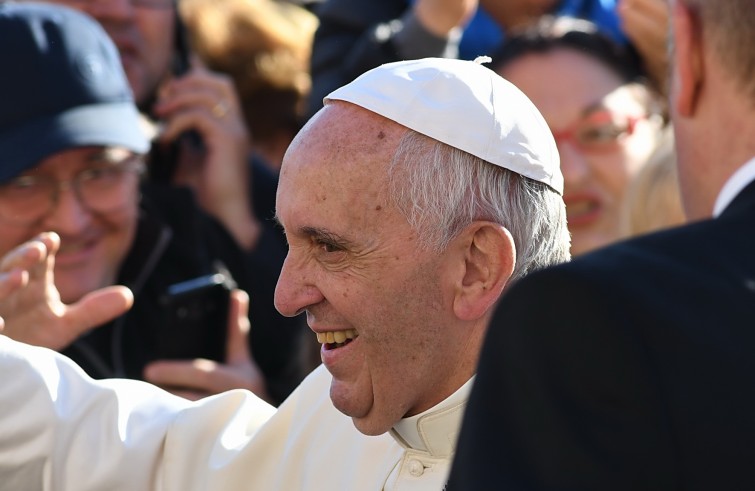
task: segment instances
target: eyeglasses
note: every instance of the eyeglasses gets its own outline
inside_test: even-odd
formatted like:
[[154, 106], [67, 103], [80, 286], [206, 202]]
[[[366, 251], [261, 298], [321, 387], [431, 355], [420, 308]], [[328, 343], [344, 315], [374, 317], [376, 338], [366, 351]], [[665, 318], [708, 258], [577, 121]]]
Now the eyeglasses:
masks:
[[58, 180], [50, 176], [38, 175], [31, 173], [19, 176], [0, 185], [0, 218], [8, 222], [20, 224], [30, 224], [42, 220], [56, 208], [62, 189], [72, 190], [79, 202], [90, 212], [104, 214], [121, 209], [135, 199], [134, 191], [138, 183], [139, 175], [145, 171], [143, 156], [131, 154], [121, 161], [109, 163], [102, 162], [81, 171], [68, 180]]
[[636, 125], [640, 120], [648, 118], [645, 116], [618, 116], [607, 110], [600, 110], [592, 113], [576, 122], [564, 130], [552, 132], [557, 143], [565, 141], [569, 141], [586, 153], [604, 153], [617, 150], [621, 141], [634, 133]]

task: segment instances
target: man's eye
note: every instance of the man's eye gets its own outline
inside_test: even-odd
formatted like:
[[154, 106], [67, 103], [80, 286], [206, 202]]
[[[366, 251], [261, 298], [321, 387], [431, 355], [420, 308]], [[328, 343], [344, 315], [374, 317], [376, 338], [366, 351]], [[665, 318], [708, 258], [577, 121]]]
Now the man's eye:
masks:
[[17, 190], [22, 190], [31, 189], [39, 186], [39, 182], [36, 178], [29, 176], [23, 176], [12, 180], [5, 186]]
[[342, 249], [338, 246], [332, 243], [328, 242], [321, 242], [320, 241], [319, 246], [324, 252], [328, 253], [332, 253], [341, 251]]
[[78, 179], [83, 182], [89, 181], [90, 182], [108, 182], [117, 179], [121, 174], [121, 169], [104, 167], [102, 168], [93, 168], [85, 170], [79, 175]]
[[33, 197], [46, 190], [45, 183], [38, 179], [32, 176], [22, 176], [0, 186], [0, 189], [4, 195], [16, 199], [29, 198]]

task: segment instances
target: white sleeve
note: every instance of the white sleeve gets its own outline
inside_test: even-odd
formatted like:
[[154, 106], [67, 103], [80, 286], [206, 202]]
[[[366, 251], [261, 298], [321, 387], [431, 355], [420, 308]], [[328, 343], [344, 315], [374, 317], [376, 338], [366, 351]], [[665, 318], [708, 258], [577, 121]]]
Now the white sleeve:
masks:
[[93, 381], [69, 359], [52, 351], [16, 342], [0, 335], [0, 490], [50, 491], [55, 490], [162, 490], [163, 445], [168, 427], [178, 414], [191, 403], [143, 382], [128, 380]]

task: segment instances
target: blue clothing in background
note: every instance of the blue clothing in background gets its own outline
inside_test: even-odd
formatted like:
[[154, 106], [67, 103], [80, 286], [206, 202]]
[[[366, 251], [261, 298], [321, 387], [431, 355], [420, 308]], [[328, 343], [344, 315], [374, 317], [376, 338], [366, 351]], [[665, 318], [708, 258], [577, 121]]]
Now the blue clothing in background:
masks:
[[[613, 38], [623, 44], [627, 41], [620, 28], [618, 15], [616, 13], [617, 0], [563, 0], [553, 14], [564, 15], [588, 19]], [[504, 34], [500, 26], [492, 20], [488, 14], [479, 8], [475, 15], [466, 28], [459, 47], [459, 58], [470, 60], [481, 55], [492, 55], [503, 40]]]

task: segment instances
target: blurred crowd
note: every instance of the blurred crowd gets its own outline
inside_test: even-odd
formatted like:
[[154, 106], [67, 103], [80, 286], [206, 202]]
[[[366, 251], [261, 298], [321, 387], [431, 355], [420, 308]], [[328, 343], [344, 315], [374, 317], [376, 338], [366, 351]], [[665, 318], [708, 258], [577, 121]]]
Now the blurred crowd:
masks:
[[[124, 437], [110, 443], [159, 477], [177, 464], [192, 489], [215, 489], [218, 483], [294, 483], [348, 489], [365, 475], [388, 489], [468, 489], [469, 483], [515, 489], [646, 489], [623, 478], [671, 483], [657, 489], [694, 489], [675, 475], [677, 462], [714, 482], [730, 462], [751, 460], [743, 442], [752, 432], [750, 334], [742, 320], [752, 318], [753, 267], [748, 227], [755, 200], [753, 147], [737, 128], [752, 129], [752, 55], [732, 38], [755, 35], [755, 13], [740, 0], [411, 0], [0, 0], [0, 65], [0, 122], [0, 361], [28, 382], [0, 385], [0, 400], [29, 400], [31, 429], [16, 424], [18, 414], [0, 404], [0, 473], [31, 483], [42, 472], [32, 452], [5, 466], [3, 452], [54, 427], [97, 441], [97, 430], [57, 391], [79, 401], [123, 418]], [[62, 456], [55, 443], [38, 445], [65, 466], [82, 462]], [[124, 471], [104, 466], [93, 487]], [[181, 477], [169, 476], [174, 489], [183, 489]], [[351, 463], [333, 472], [331, 460]], [[95, 383], [56, 352], [73, 360]], [[698, 462], [715, 461], [708, 472]]]
[[[319, 344], [307, 328], [305, 316], [285, 317], [276, 312], [273, 294], [287, 251], [286, 239], [276, 222], [275, 199], [279, 169], [289, 143], [331, 91], [384, 62], [428, 57], [491, 58], [488, 66], [520, 89], [540, 109], [556, 140], [565, 181], [564, 195], [574, 256], [626, 237], [682, 223], [683, 219], [675, 176], [673, 143], [665, 107], [668, 7], [662, 0], [522, 0], [506, 2], [483, 0], [330, 0], [305, 2], [262, 0], [56, 0], [95, 18], [114, 41], [139, 114], [138, 123], [122, 118], [97, 137], [63, 138], [65, 119], [33, 130], [38, 139], [60, 140], [54, 145], [38, 145], [19, 167], [3, 171], [0, 189], [1, 254], [39, 235], [54, 244], [56, 253], [39, 267], [40, 278], [54, 274], [57, 300], [44, 312], [24, 310], [24, 298], [0, 302], [8, 336], [65, 352], [95, 377], [142, 378], [193, 399], [235, 387], [246, 387], [278, 405], [319, 362]], [[179, 283], [223, 274], [227, 290], [244, 290], [249, 301], [231, 301], [221, 317], [174, 325], [170, 289]], [[55, 309], [83, 302], [89, 293], [109, 285], [129, 286], [134, 303], [113, 320], [93, 317], [87, 330], [28, 330], [26, 319], [54, 318]], [[14, 130], [41, 119], [44, 111], [20, 99], [16, 108], [5, 115], [0, 138], [15, 139]], [[100, 167], [117, 163], [122, 196], [98, 188]], [[28, 92], [36, 77], [49, 77], [58, 67], [38, 67], [23, 80], [3, 77], [3, 84]], [[60, 85], [54, 93], [61, 115], [87, 105]], [[21, 201], [21, 187], [34, 190], [46, 206], [33, 210]], [[135, 145], [129, 133], [142, 132], [148, 143]], [[209, 301], [201, 291], [190, 301], [199, 305]], [[63, 182], [72, 184], [74, 194], [61, 192]]]

